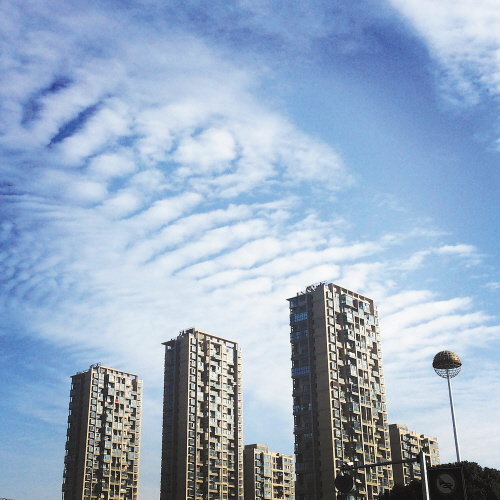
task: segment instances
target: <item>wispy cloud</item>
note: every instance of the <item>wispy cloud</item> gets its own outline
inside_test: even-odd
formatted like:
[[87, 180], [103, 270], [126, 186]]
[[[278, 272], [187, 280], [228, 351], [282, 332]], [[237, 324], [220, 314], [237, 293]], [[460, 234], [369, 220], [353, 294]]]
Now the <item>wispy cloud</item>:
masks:
[[463, 103], [475, 104], [480, 100], [483, 92], [498, 94], [500, 90], [500, 66], [498, 60], [498, 52], [500, 48], [500, 36], [498, 30], [500, 19], [500, 9], [497, 2], [488, 0], [477, 2], [467, 0], [438, 2], [433, 0], [419, 1], [410, 1], [390, 0], [391, 4], [399, 10], [425, 39], [432, 54], [441, 65], [443, 87], [457, 104], [457, 96]]

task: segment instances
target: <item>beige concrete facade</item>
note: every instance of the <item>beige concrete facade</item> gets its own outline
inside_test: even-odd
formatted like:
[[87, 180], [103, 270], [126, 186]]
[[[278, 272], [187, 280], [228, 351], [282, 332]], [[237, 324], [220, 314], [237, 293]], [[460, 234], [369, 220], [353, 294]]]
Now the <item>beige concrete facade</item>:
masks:
[[180, 332], [177, 338], [165, 343], [165, 365], [161, 481], [161, 500], [243, 500], [242, 362], [241, 351], [236, 343], [209, 334], [194, 328]]
[[[417, 458], [419, 451], [423, 450], [426, 460], [427, 466], [432, 467], [440, 464], [438, 443], [437, 438], [429, 437], [424, 435], [409, 431], [407, 426], [398, 424], [390, 424], [389, 428], [391, 449], [392, 455], [394, 461]], [[402, 485], [409, 484], [412, 479], [421, 480], [421, 473], [419, 463], [393, 465], [394, 483]]]
[[63, 500], [137, 500], [138, 496], [140, 450], [140, 433], [143, 383], [136, 375], [96, 364], [91, 365], [89, 369], [72, 376], [69, 410], [66, 448], [65, 465], [63, 476], [62, 495]]
[[[314, 500], [338, 498], [333, 482], [343, 463], [366, 464], [387, 461], [391, 459], [378, 313], [371, 299], [331, 283], [321, 283], [310, 287], [289, 299], [292, 358], [293, 401], [296, 477], [295, 494], [296, 500]], [[355, 488], [351, 495], [356, 500], [375, 500], [382, 491], [393, 487], [392, 472], [390, 466], [354, 471]]]
[[244, 500], [262, 500], [266, 499], [273, 500], [294, 500], [294, 477], [293, 456], [285, 455], [274, 452], [269, 452], [268, 445], [257, 444], [245, 445], [243, 454], [244, 464]]

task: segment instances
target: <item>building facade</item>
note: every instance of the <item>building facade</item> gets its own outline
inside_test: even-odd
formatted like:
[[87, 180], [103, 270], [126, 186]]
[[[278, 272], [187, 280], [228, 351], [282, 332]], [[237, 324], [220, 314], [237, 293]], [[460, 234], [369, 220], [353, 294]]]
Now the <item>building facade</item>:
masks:
[[241, 351], [236, 343], [206, 333], [194, 328], [180, 332], [177, 338], [165, 343], [165, 358], [161, 482], [161, 500], [243, 500], [243, 440], [242, 417], [242, 362]]
[[[389, 431], [392, 457], [394, 461], [416, 458], [421, 450], [423, 451], [426, 459], [427, 466], [432, 467], [440, 464], [439, 451], [438, 443], [437, 439], [413, 432], [409, 431], [407, 426], [398, 424], [389, 424]], [[421, 475], [420, 464], [418, 463], [402, 464], [393, 465], [394, 484], [407, 485], [414, 479], [421, 480]]]
[[63, 476], [62, 495], [63, 500], [138, 500], [140, 445], [141, 412], [143, 383], [136, 375], [95, 364], [87, 370], [72, 376], [71, 385], [67, 434], [65, 465]]
[[268, 445], [254, 444], [244, 446], [243, 458], [244, 460], [244, 500], [261, 500], [266, 499], [275, 500], [279, 499], [286, 500], [294, 500], [294, 479], [293, 456], [283, 455], [279, 453], [269, 452]]
[[[295, 447], [295, 466], [296, 476], [295, 495], [297, 500], [316, 500], [337, 498], [334, 481], [344, 463], [367, 464], [391, 460], [380, 333], [377, 310], [371, 299], [331, 283], [321, 283], [310, 287], [289, 299]], [[393, 487], [392, 471], [389, 466], [353, 471], [355, 488], [351, 494], [355, 500], [372, 500], [385, 490]]]

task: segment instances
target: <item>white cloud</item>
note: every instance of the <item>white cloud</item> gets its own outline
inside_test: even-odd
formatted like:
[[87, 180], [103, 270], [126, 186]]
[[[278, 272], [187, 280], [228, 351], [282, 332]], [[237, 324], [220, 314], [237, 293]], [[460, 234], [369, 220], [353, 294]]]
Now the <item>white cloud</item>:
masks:
[[59, 147], [63, 162], [74, 167], [80, 164], [82, 160], [90, 157], [98, 152], [102, 151], [109, 143], [113, 144], [115, 138], [128, 135], [130, 132], [130, 125], [125, 107], [122, 102], [107, 101], [105, 107], [91, 118], [80, 132], [64, 140]]
[[467, 103], [476, 104], [483, 89], [497, 95], [500, 91], [500, 33], [498, 29], [500, 22], [500, 5], [494, 0], [482, 0], [478, 2], [471, 0], [427, 0], [421, 1], [409, 0], [389, 0], [410, 22], [427, 42], [432, 54], [444, 69], [444, 83], [449, 91], [458, 96]]
[[122, 149], [121, 154], [109, 153], [104, 153], [92, 158], [89, 163], [88, 170], [89, 176], [94, 178], [106, 180], [116, 177], [122, 177], [134, 173], [137, 168], [132, 156], [127, 150], [123, 151]]
[[379, 307], [381, 314], [385, 317], [390, 314], [411, 305], [431, 299], [435, 294], [427, 290], [408, 290], [410, 291], [405, 291], [386, 297], [379, 302]]
[[127, 223], [130, 227], [135, 227], [137, 231], [146, 234], [151, 231], [160, 229], [187, 212], [192, 210], [204, 200], [201, 195], [197, 193], [184, 192], [181, 195], [163, 199], [153, 202], [150, 207], [128, 220]]
[[500, 289], [500, 282], [488, 282], [490, 283], [486, 283], [486, 287], [487, 287], [492, 291], [494, 291]]
[[115, 195], [103, 201], [102, 207], [107, 216], [118, 219], [125, 217], [135, 212], [143, 207], [142, 195], [131, 189], [127, 189], [121, 191]]
[[419, 268], [423, 265], [424, 259], [432, 253], [428, 250], [421, 250], [423, 251], [418, 251], [413, 254], [402, 262], [398, 263], [397, 266], [403, 271], [408, 271], [415, 270]]
[[460, 244], [458, 245], [445, 245], [441, 247], [435, 249], [435, 252], [439, 254], [448, 254], [465, 256], [469, 256], [477, 251], [475, 247], [471, 245]]
[[173, 156], [174, 160], [184, 166], [178, 170], [178, 175], [185, 176], [201, 174], [207, 172], [221, 173], [231, 167], [231, 161], [236, 158], [236, 145], [234, 137], [226, 130], [210, 128], [195, 137], [192, 136], [182, 139]]
[[470, 298], [457, 298], [446, 301], [435, 301], [413, 305], [406, 308], [402, 311], [394, 313], [385, 317], [384, 322], [384, 327], [388, 330], [394, 332], [397, 336], [400, 330], [423, 320], [430, 320], [442, 315], [450, 313], [458, 310], [462, 310], [470, 308]]
[[94, 203], [102, 200], [106, 197], [107, 193], [106, 187], [100, 183], [84, 180], [86, 181], [74, 182], [68, 191], [67, 196], [71, 199], [81, 200], [85, 202], [90, 202]]

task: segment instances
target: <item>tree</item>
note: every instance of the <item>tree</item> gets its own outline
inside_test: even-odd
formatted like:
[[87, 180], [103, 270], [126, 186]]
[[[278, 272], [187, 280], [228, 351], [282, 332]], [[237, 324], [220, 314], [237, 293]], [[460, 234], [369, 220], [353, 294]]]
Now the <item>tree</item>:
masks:
[[[495, 469], [487, 468], [483, 468], [475, 462], [470, 462], [464, 461], [458, 464], [442, 464], [436, 468], [447, 468], [459, 466], [463, 467], [468, 500], [500, 500], [500, 471]], [[395, 485], [391, 492], [387, 491], [380, 495], [379, 500], [422, 500], [421, 484], [420, 481], [414, 480], [408, 486]]]
[[379, 496], [379, 500], [422, 500], [422, 495], [421, 482], [418, 480], [412, 480], [408, 485], [404, 486], [396, 484], [391, 491], [386, 490], [383, 494]]
[[[487, 468], [488, 467], [483, 468], [475, 462], [470, 462], [464, 461], [460, 464], [463, 468], [468, 500], [500, 500], [500, 471], [495, 469]], [[446, 464], [439, 467], [452, 467], [456, 464]]]

